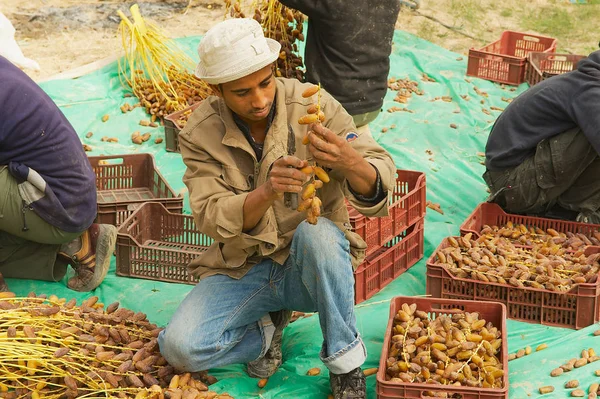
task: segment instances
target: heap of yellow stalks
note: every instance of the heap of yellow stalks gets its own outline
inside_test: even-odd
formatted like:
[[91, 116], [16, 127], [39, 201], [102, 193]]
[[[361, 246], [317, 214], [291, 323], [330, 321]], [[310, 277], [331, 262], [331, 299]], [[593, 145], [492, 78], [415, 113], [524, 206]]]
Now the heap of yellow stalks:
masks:
[[143, 399], [180, 398], [194, 398], [233, 399], [228, 395], [209, 391], [207, 385], [193, 378], [189, 373], [179, 376], [159, 353], [157, 339], [161, 329], [146, 320], [146, 314], [122, 308], [115, 302], [105, 307], [94, 295], [77, 306], [75, 300], [67, 301], [63, 298], [30, 295], [24, 298], [18, 298], [12, 292], [0, 292], [0, 399], [120, 398]]
[[140, 13], [139, 6], [135, 3], [130, 9], [133, 22], [119, 10], [118, 13], [122, 20], [118, 28], [126, 55], [118, 62], [119, 76], [123, 85], [131, 89], [149, 113], [158, 117], [162, 117], [186, 107], [207, 97], [210, 93], [209, 87], [191, 73], [195, 67], [195, 63], [173, 40], [169, 38], [155, 25], [143, 19]]

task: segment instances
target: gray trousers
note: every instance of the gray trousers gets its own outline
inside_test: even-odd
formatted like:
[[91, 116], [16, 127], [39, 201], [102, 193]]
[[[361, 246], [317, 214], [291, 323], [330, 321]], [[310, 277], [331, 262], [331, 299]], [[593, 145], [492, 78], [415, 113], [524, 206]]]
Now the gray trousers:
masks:
[[63, 278], [67, 269], [67, 263], [57, 259], [60, 246], [79, 237], [82, 233], [71, 233], [65, 232], [51, 225], [42, 219], [29, 207], [25, 207], [18, 191], [17, 181], [10, 174], [6, 166], [0, 166], [0, 272], [4, 277], [32, 279], [50, 281], [57, 281]]
[[571, 211], [597, 211], [600, 207], [600, 157], [591, 145], [581, 130], [577, 128], [544, 140], [539, 143], [534, 154], [518, 166], [502, 171], [486, 171], [483, 177], [491, 191], [490, 201], [497, 203], [510, 213], [529, 214], [543, 214], [556, 205]]

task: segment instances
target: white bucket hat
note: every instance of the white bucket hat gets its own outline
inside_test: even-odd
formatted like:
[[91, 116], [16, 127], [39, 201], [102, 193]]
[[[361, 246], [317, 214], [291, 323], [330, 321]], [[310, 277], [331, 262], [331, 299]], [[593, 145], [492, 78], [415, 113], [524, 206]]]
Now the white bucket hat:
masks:
[[281, 46], [277, 41], [264, 37], [262, 28], [256, 20], [248, 18], [233, 18], [219, 23], [210, 29], [201, 40], [198, 48], [199, 62], [195, 71], [195, 75], [209, 84], [219, 84], [229, 82], [251, 74], [274, 62], [278, 57]]

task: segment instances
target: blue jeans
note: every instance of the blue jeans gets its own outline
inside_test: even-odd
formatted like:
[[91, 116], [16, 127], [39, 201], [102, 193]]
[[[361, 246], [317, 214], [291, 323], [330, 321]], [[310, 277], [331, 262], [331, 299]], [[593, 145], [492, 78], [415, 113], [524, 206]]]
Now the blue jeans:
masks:
[[317, 226], [304, 222], [299, 225], [292, 240], [289, 257], [282, 266], [267, 258], [254, 266], [245, 276], [238, 280], [222, 275], [214, 275], [201, 280], [187, 296], [176, 311], [168, 326], [158, 337], [161, 353], [172, 366], [183, 371], [199, 371], [237, 363], [246, 363], [262, 357], [268, 349], [275, 329], [268, 313], [284, 309], [318, 313], [324, 338], [320, 358], [329, 370], [336, 374], [344, 374], [362, 365], [366, 358], [366, 349], [357, 330], [354, 309], [354, 281], [348, 241], [341, 230], [328, 219], [319, 218]]

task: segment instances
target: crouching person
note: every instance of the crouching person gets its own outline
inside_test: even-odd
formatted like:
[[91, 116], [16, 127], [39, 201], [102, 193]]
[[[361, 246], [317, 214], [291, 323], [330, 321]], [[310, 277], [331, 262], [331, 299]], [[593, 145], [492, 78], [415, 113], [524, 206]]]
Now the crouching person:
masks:
[[[248, 375], [267, 379], [282, 365], [282, 334], [293, 310], [318, 313], [323, 335], [321, 359], [330, 372], [331, 388], [335, 398], [365, 398], [365, 379], [360, 367], [368, 355], [355, 321], [353, 268], [363, 260], [366, 244], [350, 230], [346, 201], [367, 216], [387, 216], [388, 197], [394, 178], [395, 166], [390, 156], [370, 136], [357, 133], [351, 116], [327, 93], [322, 92], [321, 109], [327, 117], [322, 125], [299, 125], [298, 121], [316, 98], [302, 98], [303, 91], [312, 86], [295, 80], [275, 77], [273, 67], [280, 50], [279, 43], [264, 37], [260, 25], [251, 19], [235, 19], [222, 22], [207, 32], [198, 48], [200, 60], [195, 74], [211, 85], [216, 95], [205, 100], [194, 112], [179, 137], [183, 159], [188, 168], [183, 178], [190, 192], [190, 205], [199, 230], [213, 238], [216, 242], [193, 262], [194, 272], [202, 279], [184, 300], [159, 338], [161, 352], [170, 364], [183, 371], [198, 371], [236, 363], [246, 363]], [[285, 206], [285, 193], [300, 194], [309, 177], [300, 170], [308, 165], [309, 158], [328, 170], [331, 180], [316, 192], [322, 201], [321, 216], [314, 225], [305, 221], [307, 214]], [[296, 152], [288, 154], [290, 134], [295, 142]], [[302, 140], [308, 133], [309, 145], [303, 145]]]

